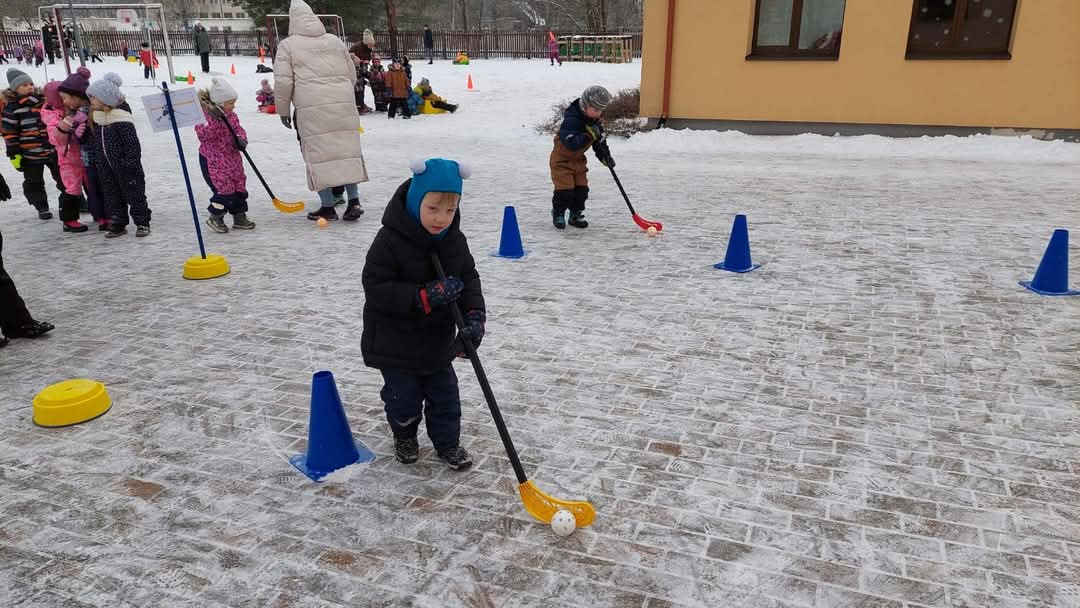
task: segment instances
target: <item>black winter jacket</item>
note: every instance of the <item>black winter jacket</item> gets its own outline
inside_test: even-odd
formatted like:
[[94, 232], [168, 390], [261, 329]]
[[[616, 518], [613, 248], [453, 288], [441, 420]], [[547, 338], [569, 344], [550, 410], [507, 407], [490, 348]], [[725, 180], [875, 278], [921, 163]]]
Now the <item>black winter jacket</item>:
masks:
[[599, 121], [589, 118], [581, 108], [580, 99], [575, 99], [566, 109], [558, 134], [559, 141], [570, 150], [575, 152], [586, 150], [592, 142], [592, 138], [588, 134], [586, 128], [591, 127], [596, 130], [602, 132], [602, 128]]
[[460, 210], [456, 215], [444, 238], [440, 240], [432, 239], [428, 232], [406, 211], [406, 197], [411, 179], [398, 188], [383, 214], [382, 226], [368, 250], [362, 278], [365, 295], [361, 349], [365, 365], [375, 368], [400, 370], [424, 374], [445, 369], [454, 359], [451, 346], [457, 332], [448, 306], [436, 307], [427, 315], [419, 303], [419, 290], [429, 281], [437, 279], [437, 274], [430, 257], [431, 252], [437, 252], [446, 273], [463, 281], [464, 289], [456, 303], [463, 312], [485, 308], [480, 279], [465, 237], [460, 230]]

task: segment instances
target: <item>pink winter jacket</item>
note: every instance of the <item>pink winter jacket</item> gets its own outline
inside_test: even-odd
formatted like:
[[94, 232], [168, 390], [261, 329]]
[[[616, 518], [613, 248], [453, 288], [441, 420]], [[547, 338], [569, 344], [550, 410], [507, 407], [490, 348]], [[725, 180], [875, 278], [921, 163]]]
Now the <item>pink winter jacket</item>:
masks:
[[[204, 110], [207, 124], [195, 125], [195, 131], [200, 141], [199, 154], [206, 159], [211, 182], [218, 194], [227, 195], [246, 191], [246, 176], [241, 155], [228, 128], [220, 118], [215, 117]], [[235, 112], [228, 112], [226, 118], [238, 137], [246, 141], [247, 136]]]
[[[87, 171], [81, 159], [81, 147], [76, 137], [64, 132], [61, 123], [67, 113], [62, 109], [42, 108], [41, 117], [47, 128], [48, 139], [57, 150], [60, 174], [67, 194], [79, 196], [83, 193], [83, 182]], [[72, 125], [72, 130], [76, 129], [78, 125]]]

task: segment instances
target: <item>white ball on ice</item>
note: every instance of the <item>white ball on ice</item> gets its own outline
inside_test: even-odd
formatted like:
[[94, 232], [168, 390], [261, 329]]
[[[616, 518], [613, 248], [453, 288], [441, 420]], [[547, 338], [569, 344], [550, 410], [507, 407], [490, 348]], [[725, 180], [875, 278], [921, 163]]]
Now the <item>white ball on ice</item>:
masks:
[[559, 509], [552, 518], [550, 524], [553, 531], [557, 536], [564, 537], [568, 536], [573, 533], [576, 528], [576, 519], [572, 512], [564, 509]]

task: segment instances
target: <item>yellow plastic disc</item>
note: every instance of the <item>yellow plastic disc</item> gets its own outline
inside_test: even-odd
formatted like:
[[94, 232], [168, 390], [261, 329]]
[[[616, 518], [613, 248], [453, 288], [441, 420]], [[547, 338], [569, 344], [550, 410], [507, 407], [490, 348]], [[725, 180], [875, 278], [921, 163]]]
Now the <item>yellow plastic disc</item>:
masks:
[[87, 379], [72, 379], [46, 387], [33, 400], [33, 420], [35, 424], [45, 427], [58, 427], [74, 425], [94, 419], [106, 413], [111, 407], [111, 399], [102, 383]]
[[226, 260], [223, 256], [214, 254], [208, 254], [205, 259], [201, 257], [191, 257], [184, 263], [183, 278], [193, 280], [202, 280], [216, 278], [226, 275], [230, 272], [230, 268]]

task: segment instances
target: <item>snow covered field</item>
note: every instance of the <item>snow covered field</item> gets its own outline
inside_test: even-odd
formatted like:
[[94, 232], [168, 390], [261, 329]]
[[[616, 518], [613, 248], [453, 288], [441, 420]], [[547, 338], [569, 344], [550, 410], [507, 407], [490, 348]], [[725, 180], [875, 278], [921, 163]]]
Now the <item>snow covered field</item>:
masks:
[[[664, 222], [663, 235], [651, 240], [634, 226], [609, 175], [593, 166], [587, 231], [550, 227], [549, 137], [532, 131], [554, 104], [595, 82], [616, 89], [638, 85], [640, 65], [563, 65], [534, 61], [479, 61], [468, 67], [416, 63], [414, 73], [462, 108], [457, 114], [388, 121], [382, 113], [365, 116], [364, 151], [372, 181], [360, 187], [366, 216], [320, 230], [302, 214], [278, 214], [249, 174], [254, 233], [206, 234], [207, 250], [227, 256], [233, 274], [207, 283], [181, 280], [182, 263], [198, 251], [172, 134], [151, 134], [138, 98], [151, 92], [137, 66], [111, 58], [106, 66], [123, 74], [142, 139], [154, 233], [146, 239], [61, 234], [59, 221], [41, 222], [22, 200], [16, 172], [0, 167], [17, 197], [0, 206], [5, 263], [35, 316], [58, 325], [46, 339], [12, 342], [0, 355], [0, 604], [18, 606], [320, 606], [871, 607], [1080, 607], [1080, 299], [1040, 298], [1015, 283], [1031, 277], [1054, 227], [1080, 228], [1080, 145], [1006, 138], [750, 137], [733, 133], [663, 131], [611, 143], [620, 176], [641, 215]], [[461, 210], [489, 303], [488, 332], [480, 352], [527, 470], [540, 488], [560, 498], [592, 500], [599, 513], [594, 525], [562, 540], [527, 516], [471, 368], [460, 363], [466, 444], [478, 463], [466, 474], [446, 470], [421, 437], [421, 463], [396, 464], [378, 393], [382, 378], [360, 361], [361, 268], [384, 204], [420, 156], [444, 156], [472, 163]], [[380, 455], [376, 462], [314, 485], [286, 462], [305, 448], [311, 373], [333, 370], [356, 436]], [[280, 198], [313, 204], [293, 132], [255, 110], [256, 59], [214, 57], [212, 63], [236, 85], [251, 153]], [[116, 403], [111, 413], [86, 425], [49, 431], [32, 425], [30, 401], [43, 386], [77, 376], [104, 381]], [[742, 276], [716, 270], [735, 213], [747, 213], [756, 271]], [[505, 204], [516, 205], [528, 257], [516, 262], [492, 257]], [[197, 140], [190, 129], [183, 133], [188, 165], [197, 172]], [[202, 221], [209, 190], [198, 176], [193, 182]], [[177, 72], [198, 71], [198, 57], [179, 57]], [[469, 72], [479, 90], [464, 91]]]

